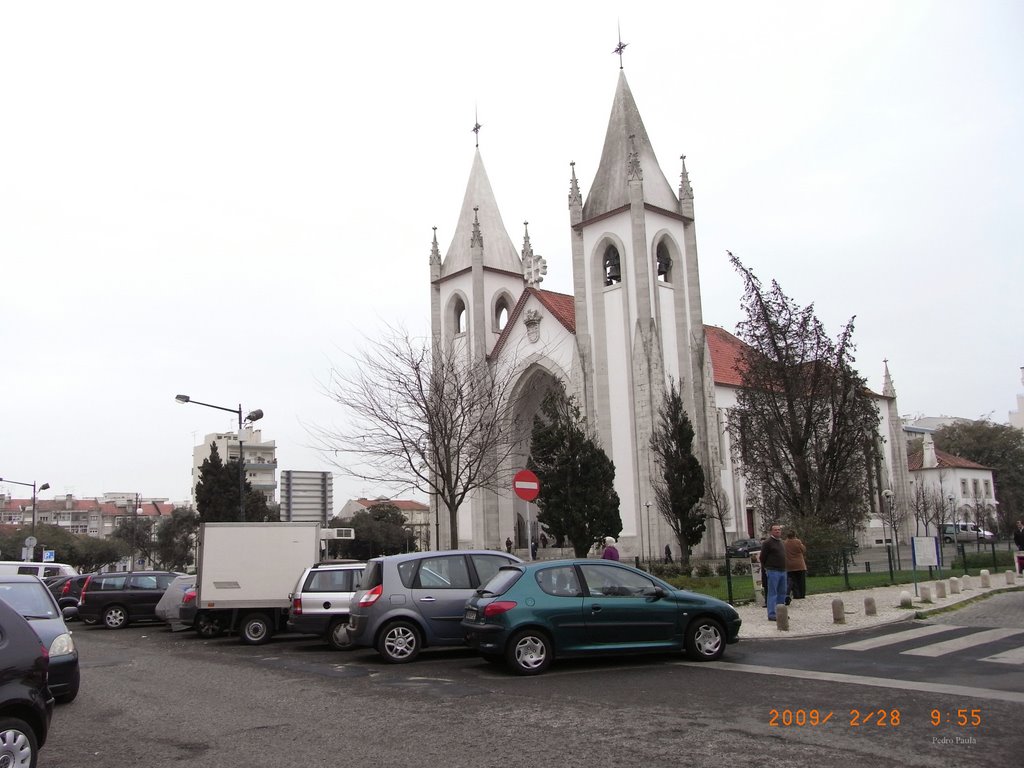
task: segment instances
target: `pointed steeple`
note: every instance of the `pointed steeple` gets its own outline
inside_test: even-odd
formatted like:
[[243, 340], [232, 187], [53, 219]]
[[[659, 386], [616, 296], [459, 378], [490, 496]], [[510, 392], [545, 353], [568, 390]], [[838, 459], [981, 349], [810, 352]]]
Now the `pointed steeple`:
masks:
[[577, 178], [575, 172], [575, 163], [574, 161], [570, 163], [571, 169], [571, 175], [570, 190], [568, 200], [570, 207], [577, 206], [582, 206], [582, 198]]
[[433, 229], [433, 238], [429, 260], [429, 264], [432, 266], [441, 264], [441, 258], [438, 245], [437, 236], [437, 228], [436, 225]]
[[632, 148], [630, 136], [635, 136], [636, 165], [643, 171], [643, 197], [645, 202], [670, 211], [678, 210], [678, 200], [659, 165], [649, 138], [624, 73], [620, 71], [599, 167], [584, 207], [583, 219], [587, 220], [629, 204], [628, 172], [631, 166], [630, 159]]
[[442, 276], [447, 276], [471, 266], [471, 242], [476, 235], [476, 229], [484, 245], [484, 266], [518, 273], [522, 273], [522, 264], [514, 246], [504, 226], [479, 150], [476, 150], [457, 226], [442, 265]]
[[678, 195], [680, 203], [681, 211], [684, 215], [693, 218], [693, 193], [685, 163], [686, 156], [681, 154], [680, 158], [682, 167], [681, 169], [679, 189]]
[[888, 367], [888, 362], [886, 358], [884, 361], [883, 396], [894, 398], [896, 397], [896, 393]]

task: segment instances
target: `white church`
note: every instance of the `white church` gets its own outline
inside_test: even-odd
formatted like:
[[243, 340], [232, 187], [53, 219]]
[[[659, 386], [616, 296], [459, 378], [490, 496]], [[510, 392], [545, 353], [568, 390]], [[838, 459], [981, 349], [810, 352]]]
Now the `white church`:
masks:
[[[725, 423], [741, 380], [735, 364], [743, 343], [724, 329], [703, 323], [693, 196], [683, 159], [678, 186], [670, 184], [656, 156], [623, 70], [619, 71], [598, 169], [584, 198], [573, 166], [569, 174], [568, 223], [572, 260], [573, 296], [540, 288], [546, 265], [532, 250], [527, 230], [519, 250], [509, 237], [477, 147], [452, 243], [442, 259], [435, 234], [430, 260], [432, 330], [435, 339], [496, 365], [513, 365], [517, 379], [514, 394], [521, 416], [530, 424], [546, 389], [559, 379], [575, 395], [590, 427], [613, 462], [623, 528], [618, 547], [625, 557], [663, 552], [666, 543], [678, 554], [678, 543], [654, 505], [652, 482], [655, 472], [648, 446], [657, 411], [670, 376], [678, 382], [695, 431], [694, 450], [708, 478], [718, 477], [731, 509], [728, 539], [762, 535], [730, 452]], [[479, 491], [459, 509], [459, 547], [500, 548], [508, 536], [521, 548], [538, 535], [536, 507], [515, 497], [510, 487], [505, 491]], [[885, 489], [892, 488], [896, 504], [909, 502], [906, 451], [891, 381], [886, 368], [884, 393], [877, 396], [883, 461], [871, 483], [870, 512], [880, 509]], [[712, 524], [694, 556], [718, 555], [723, 545]], [[530, 446], [526, 443], [513, 448], [508, 474], [525, 465]], [[439, 542], [449, 541], [447, 510], [441, 509]]]

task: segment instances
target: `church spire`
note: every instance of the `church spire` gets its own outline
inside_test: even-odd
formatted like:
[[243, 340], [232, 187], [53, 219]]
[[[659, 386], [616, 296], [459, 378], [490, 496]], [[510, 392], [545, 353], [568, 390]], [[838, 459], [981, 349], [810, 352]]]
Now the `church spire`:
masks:
[[484, 266], [515, 273], [522, 273], [522, 263], [515, 247], [506, 230], [479, 151], [476, 150], [459, 217], [451, 242], [442, 264], [442, 276], [448, 276], [471, 266], [471, 240], [477, 236], [477, 231], [486, 248], [484, 255]]
[[[674, 212], [678, 210], [678, 199], [660, 167], [638, 109], [623, 71], [620, 71], [599, 167], [584, 206], [583, 221], [629, 206], [630, 198], [628, 172], [637, 165], [644, 170], [643, 201], [661, 209]], [[631, 154], [635, 154], [635, 163], [630, 162]]]
[[681, 167], [679, 190], [678, 195], [680, 203], [681, 212], [686, 216], [692, 219], [694, 217], [693, 206], [693, 193], [685, 163], [686, 155], [680, 155]]
[[571, 175], [570, 190], [568, 200], [570, 208], [577, 206], [582, 206], [582, 198], [577, 178], [575, 172], [575, 163], [574, 161], [570, 163], [571, 169]]
[[888, 361], [883, 359], [884, 367], [883, 390], [883, 396], [894, 398], [896, 397], [896, 393], [888, 367]]
[[439, 266], [441, 262], [441, 258], [438, 245], [437, 236], [437, 227], [433, 226], [433, 237], [429, 261], [430, 266], [438, 265]]
[[472, 229], [472, 233], [470, 241], [470, 247], [483, 247], [483, 238], [481, 233], [478, 215], [479, 211], [479, 207], [474, 207], [474, 220]]

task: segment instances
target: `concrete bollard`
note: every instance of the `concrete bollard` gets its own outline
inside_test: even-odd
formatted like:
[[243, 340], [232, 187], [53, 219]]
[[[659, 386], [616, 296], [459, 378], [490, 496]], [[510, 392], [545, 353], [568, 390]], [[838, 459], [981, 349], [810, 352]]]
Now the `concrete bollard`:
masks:
[[987, 589], [991, 587], [990, 578], [990, 572], [987, 570], [981, 570], [980, 574], [981, 584], [981, 588]]
[[877, 611], [876, 602], [874, 597], [869, 596], [864, 599], [864, 610], [866, 616], [877, 616]]
[[941, 599], [945, 599], [947, 595], [947, 585], [945, 581], [936, 581], [935, 586], [936, 598]]
[[833, 623], [838, 624], [844, 624], [845, 622], [844, 605], [842, 599], [834, 598], [831, 604], [832, 607]]
[[1006, 582], [1008, 586], [1013, 586], [1016, 582], [1016, 575], [1015, 571], [1011, 570], [1007, 570], [1005, 573], [1006, 578]]
[[778, 631], [789, 631], [790, 627], [789, 620], [789, 607], [783, 604], [777, 605], [776, 618], [776, 626]]
[[964, 575], [961, 579], [962, 590], [969, 590], [973, 589], [972, 578], [968, 575]]
[[951, 577], [949, 581], [950, 585], [950, 595], [956, 595], [961, 593], [961, 584], [960, 580], [956, 577]]
[[909, 609], [913, 607], [912, 599], [911, 594], [905, 590], [900, 592], [900, 607]]
[[930, 587], [926, 585], [922, 585], [920, 589], [920, 596], [921, 602], [926, 603], [932, 603], [931, 591]]

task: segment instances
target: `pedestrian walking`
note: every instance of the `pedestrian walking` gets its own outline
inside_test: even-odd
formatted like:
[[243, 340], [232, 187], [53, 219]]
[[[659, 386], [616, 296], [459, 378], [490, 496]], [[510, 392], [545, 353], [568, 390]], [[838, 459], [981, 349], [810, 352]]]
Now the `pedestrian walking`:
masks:
[[770, 527], [770, 536], [762, 543], [762, 547], [757, 556], [761, 564], [767, 587], [766, 604], [768, 621], [776, 621], [776, 606], [784, 602], [787, 582], [786, 561], [785, 547], [782, 541], [782, 530], [780, 525], [776, 524]]
[[1016, 546], [1019, 551], [1024, 551], [1024, 520], [1018, 520], [1016, 526], [1013, 536], [1014, 541]]
[[786, 559], [787, 583], [787, 590], [786, 605], [790, 604], [790, 599], [804, 599], [806, 595], [806, 576], [807, 568], [805, 559], [806, 547], [796, 535], [795, 530], [789, 530], [784, 543]]
[[669, 544], [666, 543], [664, 553], [664, 563], [669, 564], [673, 562], [673, 558], [671, 548]]
[[512, 553], [513, 543], [510, 537], [507, 537], [505, 543], [506, 552], [510, 554]]

